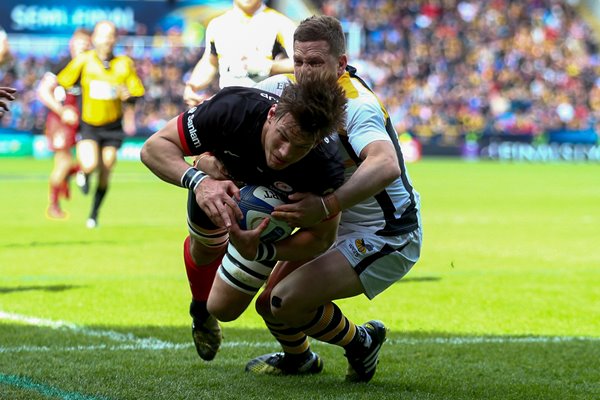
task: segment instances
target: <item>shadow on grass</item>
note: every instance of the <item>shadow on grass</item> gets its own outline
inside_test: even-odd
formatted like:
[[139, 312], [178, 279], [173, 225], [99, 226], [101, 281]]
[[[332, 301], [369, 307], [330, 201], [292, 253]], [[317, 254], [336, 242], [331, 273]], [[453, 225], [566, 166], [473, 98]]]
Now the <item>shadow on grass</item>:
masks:
[[34, 286], [29, 286], [7, 287], [0, 287], [0, 294], [3, 294], [17, 292], [35, 291], [52, 292], [61, 292], [73, 289], [77, 289], [83, 287], [79, 285], [49, 285], [45, 286], [39, 285]]
[[[506, 399], [558, 398], [583, 399], [599, 398], [600, 388], [593, 365], [600, 357], [599, 339], [587, 338], [454, 335], [442, 332], [390, 334], [389, 340], [382, 348], [377, 374], [369, 384], [351, 384], [344, 381], [346, 362], [341, 347], [314, 342], [312, 349], [320, 354], [324, 362], [324, 372], [310, 376], [257, 376], [244, 372], [244, 365], [254, 357], [279, 350], [277, 343], [262, 329], [225, 328], [225, 341], [215, 360], [207, 363], [199, 359], [191, 342], [189, 326], [173, 327], [147, 326], [89, 326], [68, 330], [0, 323], [0, 371], [6, 375], [22, 377], [44, 385], [93, 398], [118, 399], [282, 399], [290, 400], [325, 399]], [[23, 389], [23, 399], [30, 395], [33, 388]]]

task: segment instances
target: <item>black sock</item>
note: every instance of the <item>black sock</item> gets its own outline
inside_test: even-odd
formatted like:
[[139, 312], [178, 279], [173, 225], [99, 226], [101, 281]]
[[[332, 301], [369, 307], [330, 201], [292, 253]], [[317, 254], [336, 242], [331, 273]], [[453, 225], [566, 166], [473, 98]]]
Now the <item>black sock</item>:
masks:
[[90, 216], [90, 218], [95, 219], [97, 219], [98, 214], [100, 206], [103, 201], [104, 198], [107, 191], [107, 188], [102, 188], [98, 187], [96, 190], [94, 198], [92, 210]]
[[197, 319], [201, 321], [205, 321], [210, 315], [207, 309], [207, 302], [205, 301], [192, 300], [190, 306], [189, 312], [193, 319]]

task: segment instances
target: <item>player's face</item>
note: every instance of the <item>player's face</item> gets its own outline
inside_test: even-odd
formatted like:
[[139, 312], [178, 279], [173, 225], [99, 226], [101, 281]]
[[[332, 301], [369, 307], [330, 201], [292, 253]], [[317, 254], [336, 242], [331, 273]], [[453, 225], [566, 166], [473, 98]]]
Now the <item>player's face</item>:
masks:
[[259, 9], [262, 4], [262, 0], [234, 0], [234, 4], [241, 9], [247, 14], [254, 14], [255, 11]]
[[264, 148], [267, 165], [274, 170], [281, 170], [300, 160], [308, 154], [315, 144], [312, 138], [307, 141], [307, 137], [301, 134], [298, 126], [289, 113], [278, 119], [276, 119], [270, 111], [267, 123], [267, 129], [263, 139]]
[[95, 27], [92, 39], [94, 46], [99, 52], [106, 53], [110, 53], [113, 49], [116, 42], [117, 37], [115, 28], [113, 25], [106, 23], [100, 23]]
[[294, 70], [296, 77], [302, 74], [306, 74], [317, 69], [326, 69], [331, 73], [339, 77], [343, 74], [346, 66], [345, 55], [338, 58], [330, 54], [330, 49], [329, 44], [325, 41], [321, 41], [302, 42], [298, 41], [294, 42]]
[[85, 51], [89, 49], [91, 45], [91, 41], [89, 36], [85, 35], [78, 35], [73, 37], [70, 44], [71, 46], [71, 55], [73, 58]]

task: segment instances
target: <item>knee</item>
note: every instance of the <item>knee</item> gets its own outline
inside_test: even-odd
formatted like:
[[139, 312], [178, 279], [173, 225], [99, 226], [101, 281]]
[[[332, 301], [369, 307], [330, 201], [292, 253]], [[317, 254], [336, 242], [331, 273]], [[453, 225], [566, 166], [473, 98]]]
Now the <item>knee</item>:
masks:
[[306, 312], [300, 298], [296, 298], [292, 295], [280, 293], [274, 290], [270, 297], [269, 310], [275, 319], [289, 326], [298, 326], [303, 325], [305, 321], [302, 320], [302, 315]]
[[236, 320], [241, 314], [244, 310], [240, 310], [234, 305], [212, 301], [209, 296], [207, 303], [207, 309], [209, 313], [217, 319], [222, 322], [230, 322]]
[[270, 299], [271, 291], [265, 289], [257, 298], [255, 304], [255, 308], [258, 314], [263, 317], [269, 317], [271, 314], [271, 308]]
[[225, 250], [225, 246], [215, 247], [210, 247], [205, 245], [197, 240], [192, 236], [188, 236], [190, 237], [189, 250], [192, 259], [197, 265], [201, 265], [209, 263], [213, 261], [224, 254]]

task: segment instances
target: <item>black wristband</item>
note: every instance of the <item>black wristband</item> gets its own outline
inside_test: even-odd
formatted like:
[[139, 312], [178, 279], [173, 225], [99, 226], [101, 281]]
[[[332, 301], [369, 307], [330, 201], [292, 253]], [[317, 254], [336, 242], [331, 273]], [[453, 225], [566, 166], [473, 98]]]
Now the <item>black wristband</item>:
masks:
[[192, 190], [195, 190], [202, 180], [209, 176], [208, 175], [194, 167], [189, 167], [181, 177], [181, 184], [182, 186]]

